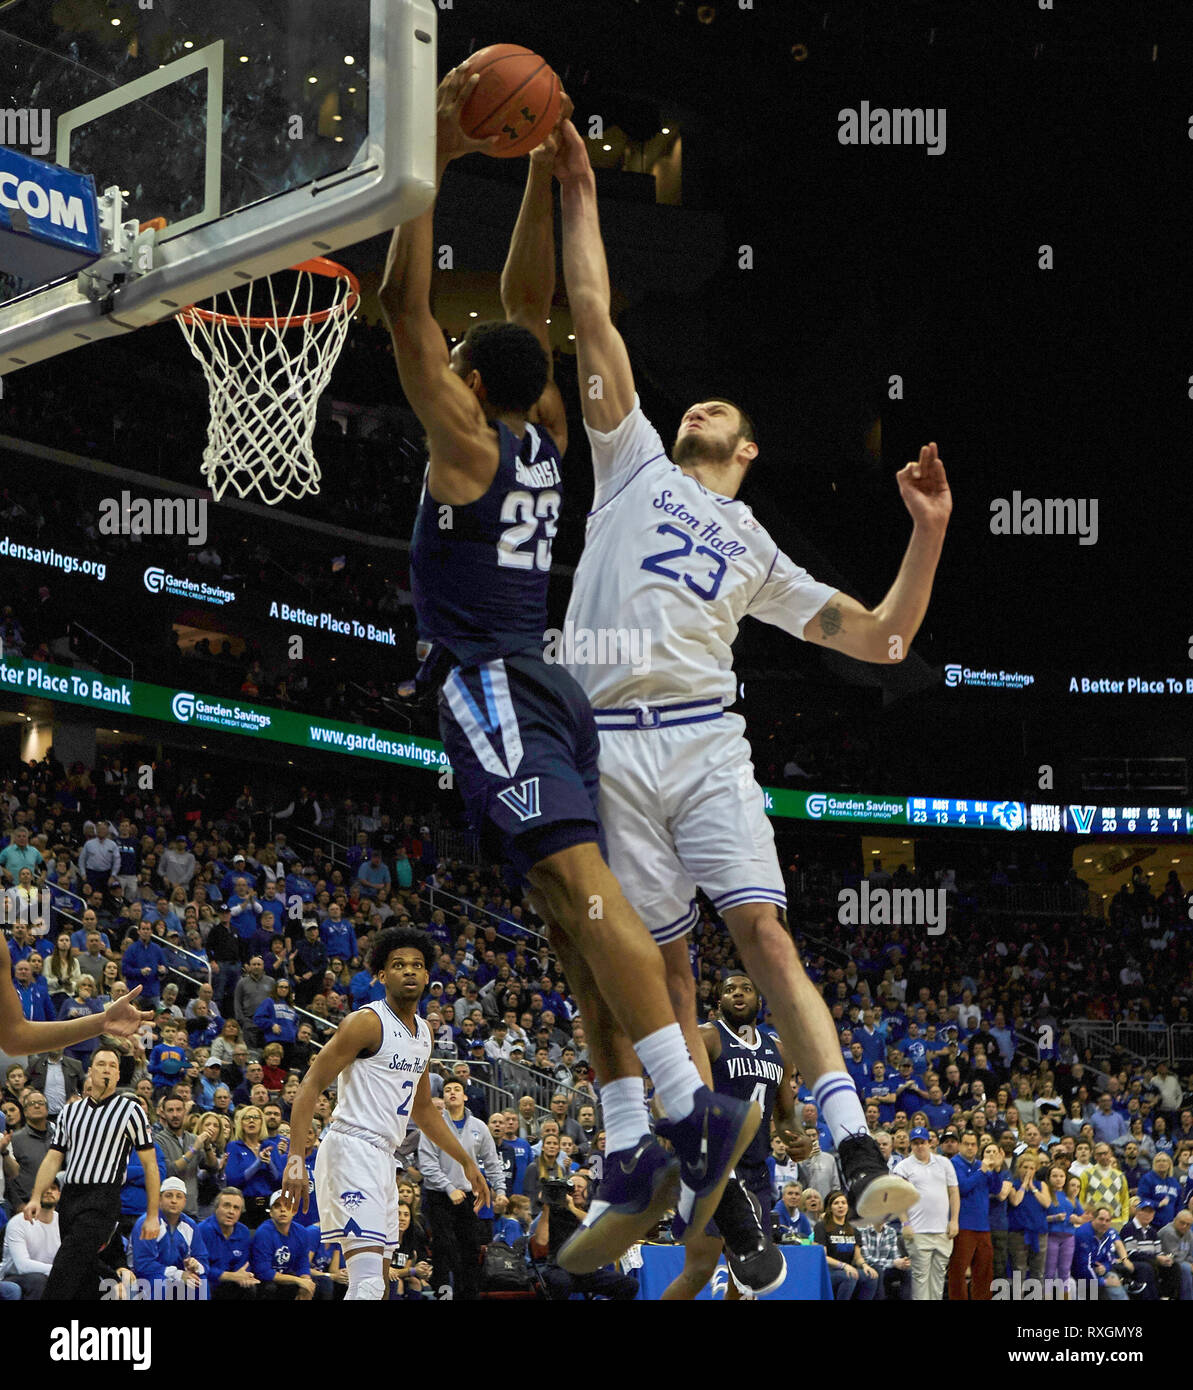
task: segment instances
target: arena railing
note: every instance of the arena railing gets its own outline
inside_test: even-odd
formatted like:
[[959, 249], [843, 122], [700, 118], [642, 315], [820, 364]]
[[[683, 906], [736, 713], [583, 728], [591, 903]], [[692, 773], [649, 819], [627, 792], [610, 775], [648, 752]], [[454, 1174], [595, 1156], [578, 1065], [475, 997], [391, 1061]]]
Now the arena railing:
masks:
[[464, 912], [454, 909], [457, 916], [478, 913], [492, 921], [499, 936], [511, 941], [516, 940], [516, 936], [509, 936], [510, 931], [520, 931], [550, 949], [547, 936], [525, 923], [515, 927], [506, 919], [497, 915], [487, 908], [479, 907], [445, 889], [428, 885], [425, 890], [429, 898], [419, 895], [419, 901], [436, 909], [442, 905], [434, 900], [440, 896], [450, 902], [462, 905]]
[[1193, 1024], [1185, 1023], [1177, 1023], [1169, 1027], [1170, 1047], [1170, 1062], [1176, 1068], [1193, 1067]]
[[[290, 827], [287, 821], [282, 821], [283, 830], [288, 842], [300, 836], [310, 839], [322, 840], [325, 844], [343, 852], [341, 858], [333, 854], [327, 856], [336, 867], [351, 871], [346, 857], [349, 847], [320, 832], [304, 826]], [[275, 818], [271, 813], [270, 820], [270, 837], [272, 841], [275, 831]], [[308, 851], [319, 846], [306, 845]]]
[[[160, 945], [165, 951], [180, 955], [197, 962], [200, 970], [204, 976], [202, 983], [212, 983], [210, 964], [207, 958], [171, 942], [167, 939], [151, 932], [151, 940]], [[194, 975], [176, 967], [167, 965], [167, 973], [176, 975], [191, 984], [195, 983]]]

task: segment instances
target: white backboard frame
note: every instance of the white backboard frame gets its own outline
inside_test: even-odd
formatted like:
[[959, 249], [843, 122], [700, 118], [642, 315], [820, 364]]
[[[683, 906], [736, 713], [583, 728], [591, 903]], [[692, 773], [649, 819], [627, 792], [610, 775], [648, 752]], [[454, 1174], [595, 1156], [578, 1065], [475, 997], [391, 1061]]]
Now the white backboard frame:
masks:
[[[391, 229], [425, 211], [434, 197], [437, 66], [437, 13], [434, 0], [370, 0], [369, 134], [347, 168], [300, 188], [265, 199], [216, 220], [163, 232], [155, 269], [116, 290], [108, 307], [85, 297], [74, 278], [0, 306], [0, 377], [92, 342], [118, 336], [164, 320], [193, 303], [317, 256], [322, 256]], [[72, 130], [85, 123], [81, 115], [109, 100], [105, 98], [72, 111]], [[156, 75], [164, 87], [184, 74], [166, 68]], [[211, 47], [184, 60], [199, 70]], [[153, 210], [132, 209], [145, 219], [155, 215]]]

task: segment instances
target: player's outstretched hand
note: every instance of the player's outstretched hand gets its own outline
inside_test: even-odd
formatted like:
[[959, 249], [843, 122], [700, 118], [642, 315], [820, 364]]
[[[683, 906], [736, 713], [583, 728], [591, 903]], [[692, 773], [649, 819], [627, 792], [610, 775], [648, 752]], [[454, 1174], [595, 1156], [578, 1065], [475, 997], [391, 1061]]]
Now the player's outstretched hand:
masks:
[[142, 986], [138, 985], [126, 995], [108, 1006], [104, 1013], [104, 1032], [117, 1037], [133, 1037], [144, 1024], [152, 1021], [155, 1016], [152, 1011], [144, 1012], [137, 1009], [133, 1002], [142, 990]]
[[952, 510], [952, 499], [943, 464], [938, 456], [936, 442], [921, 448], [919, 460], [910, 462], [895, 476], [903, 499], [916, 525], [944, 532]]
[[782, 1140], [787, 1150], [788, 1158], [792, 1161], [797, 1163], [806, 1161], [812, 1153], [815, 1138], [798, 1125], [790, 1128], [778, 1127], [777, 1134]]
[[474, 1210], [478, 1212], [484, 1207], [491, 1205], [492, 1201], [491, 1193], [485, 1177], [475, 1162], [471, 1161], [463, 1167], [474, 1196]]
[[561, 104], [559, 117], [549, 136], [529, 154], [531, 163], [537, 166], [544, 166], [549, 170], [553, 170], [559, 148], [561, 131], [563, 123], [570, 119], [574, 109], [572, 101], [565, 92], [561, 91]]
[[469, 74], [462, 66], [451, 70], [439, 85], [437, 112], [437, 152], [439, 160], [445, 163], [472, 152], [493, 153], [500, 145], [502, 136], [498, 135], [482, 140], [472, 139], [465, 134], [461, 124], [461, 113], [480, 79], [480, 73]]
[[307, 1213], [309, 1206], [309, 1180], [305, 1160], [301, 1154], [295, 1153], [287, 1161], [280, 1189], [284, 1200], [293, 1204], [296, 1212]]
[[558, 144], [553, 169], [556, 179], [562, 184], [587, 175], [591, 173], [591, 166], [586, 145], [570, 118], [560, 121], [558, 132]]

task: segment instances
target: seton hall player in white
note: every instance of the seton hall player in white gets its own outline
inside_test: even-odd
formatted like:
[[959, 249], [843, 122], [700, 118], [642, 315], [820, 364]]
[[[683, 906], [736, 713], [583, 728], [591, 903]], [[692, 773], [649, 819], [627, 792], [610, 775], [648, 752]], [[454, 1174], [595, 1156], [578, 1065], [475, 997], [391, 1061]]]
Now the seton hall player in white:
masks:
[[[432, 1102], [426, 1068], [434, 1045], [428, 1026], [416, 1009], [427, 986], [435, 948], [430, 936], [413, 928], [391, 928], [379, 934], [370, 952], [370, 970], [385, 986], [386, 996], [349, 1015], [312, 1062], [292, 1106], [291, 1133], [307, 1133], [318, 1096], [339, 1077], [338, 1101], [330, 1126], [319, 1147], [314, 1173], [322, 1240], [342, 1246], [350, 1279], [346, 1299], [382, 1301], [387, 1289], [390, 1257], [398, 1242], [398, 1207], [394, 1156], [412, 1120], [429, 1140], [462, 1165], [479, 1209], [491, 1200], [486, 1180]], [[297, 1154], [287, 1165], [282, 1194], [305, 1211], [310, 1203], [305, 1161]]]
[[[797, 636], [867, 662], [890, 663], [907, 651], [924, 617], [951, 509], [951, 494], [934, 443], [896, 476], [914, 526], [896, 582], [874, 611], [816, 581], [784, 554], [736, 495], [759, 450], [749, 418], [726, 399], [706, 398], [685, 411], [670, 459], [658, 433], [641, 409], [625, 344], [611, 322], [609, 281], [592, 172], [584, 143], [570, 121], [563, 122], [554, 167], [561, 189], [564, 273], [576, 337], [583, 417], [592, 448], [596, 492], [566, 620], [580, 633], [639, 626], [653, 639], [648, 671], [625, 664], [568, 666], [591, 701], [600, 735], [600, 813], [607, 835], [610, 866], [663, 951], [675, 1010], [707, 1082], [707, 1054], [698, 1039], [694, 984], [685, 936], [698, 920], [694, 889], [702, 888], [726, 922], [746, 969], [770, 1004], [777, 1027], [832, 1133], [852, 1203], [863, 1220], [879, 1222], [918, 1199], [913, 1188], [891, 1177], [866, 1124], [854, 1083], [843, 1070], [839, 1040], [827, 1007], [804, 971], [786, 926], [784, 884], [741, 716], [726, 712], [737, 693], [730, 648], [747, 613]], [[604, 1034], [589, 1023], [590, 1046]]]

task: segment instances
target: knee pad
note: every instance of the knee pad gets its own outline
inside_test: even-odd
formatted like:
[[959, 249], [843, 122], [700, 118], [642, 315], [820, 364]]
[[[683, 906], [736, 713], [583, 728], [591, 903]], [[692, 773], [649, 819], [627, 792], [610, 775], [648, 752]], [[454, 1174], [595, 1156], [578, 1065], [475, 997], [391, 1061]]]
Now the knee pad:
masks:
[[352, 1254], [345, 1250], [349, 1280], [345, 1300], [362, 1301], [383, 1301], [386, 1292], [383, 1274], [383, 1254], [375, 1250], [362, 1250]]

